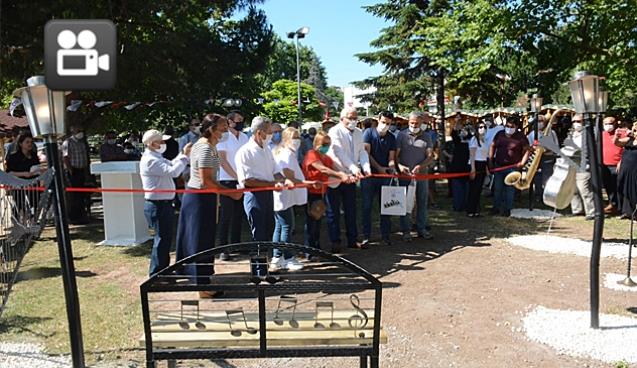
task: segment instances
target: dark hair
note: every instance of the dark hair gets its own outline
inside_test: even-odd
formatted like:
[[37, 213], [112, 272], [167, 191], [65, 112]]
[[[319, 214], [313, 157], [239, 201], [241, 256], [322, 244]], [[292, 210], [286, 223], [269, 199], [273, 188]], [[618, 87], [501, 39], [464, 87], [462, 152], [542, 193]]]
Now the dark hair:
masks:
[[379, 120], [381, 116], [389, 119], [394, 119], [394, 115], [393, 112], [389, 111], [384, 111], [379, 114]]
[[174, 128], [171, 126], [166, 126], [164, 132], [164, 134], [169, 135], [173, 135], [174, 133]]
[[367, 129], [372, 127], [375, 121], [375, 119], [371, 118], [365, 118], [361, 123], [364, 129]]
[[227, 115], [227, 119], [232, 120], [238, 115], [245, 119], [245, 117], [241, 111], [237, 110], [231, 110]]
[[220, 121], [227, 121], [227, 118], [219, 114], [213, 113], [204, 116], [202, 120], [200, 129], [202, 137], [209, 138], [211, 135], [211, 130], [215, 130]]
[[33, 139], [32, 134], [29, 132], [23, 132], [19, 134], [16, 140], [16, 141], [19, 147], [24, 141], [24, 140], [28, 138]]

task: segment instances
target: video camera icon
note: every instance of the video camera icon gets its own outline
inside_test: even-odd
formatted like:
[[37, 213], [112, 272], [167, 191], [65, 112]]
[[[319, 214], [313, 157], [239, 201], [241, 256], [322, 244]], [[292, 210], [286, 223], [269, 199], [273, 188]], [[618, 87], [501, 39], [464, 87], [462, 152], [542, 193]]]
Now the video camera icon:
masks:
[[116, 76], [116, 27], [110, 20], [50, 20], [45, 27], [45, 66], [47, 86], [54, 90], [91, 90], [110, 89], [114, 87]]
[[[93, 49], [96, 43], [97, 39], [94, 33], [89, 30], [83, 30], [77, 35], [73, 32], [69, 30], [64, 30], [58, 34], [57, 40], [58, 44], [62, 49], [57, 51], [57, 73], [61, 76], [96, 76], [100, 70], [108, 71], [110, 68], [110, 59], [108, 54], [98, 56], [97, 50]], [[77, 44], [82, 49], [72, 49]]]

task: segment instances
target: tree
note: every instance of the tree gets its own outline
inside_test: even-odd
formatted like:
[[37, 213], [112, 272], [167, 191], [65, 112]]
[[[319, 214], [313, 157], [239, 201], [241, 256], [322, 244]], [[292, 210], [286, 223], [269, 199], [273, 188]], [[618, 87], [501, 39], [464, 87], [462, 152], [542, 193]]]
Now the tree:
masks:
[[[283, 79], [273, 83], [272, 89], [264, 93], [265, 102], [263, 108], [266, 116], [270, 117], [273, 121], [286, 124], [293, 121], [298, 121], [297, 96], [297, 82], [290, 80]], [[309, 84], [301, 83], [302, 116], [304, 121], [316, 121], [320, 120], [322, 113], [322, 109], [315, 97], [315, 88]]]
[[[170, 123], [174, 112], [195, 110], [201, 113], [208, 110], [203, 101], [209, 98], [234, 97], [249, 102], [259, 95], [260, 89], [254, 77], [265, 69], [267, 57], [271, 53], [273, 33], [264, 13], [253, 6], [263, 0], [191, 0], [187, 2], [164, 0], [153, 1], [133, 0], [90, 1], [71, 0], [49, 1], [40, 0], [27, 2], [2, 2], [0, 38], [0, 82], [3, 86], [10, 80], [24, 81], [28, 76], [43, 73], [43, 27], [47, 20], [55, 18], [105, 18], [113, 20], [118, 30], [118, 79], [116, 88], [110, 91], [84, 92], [79, 96], [83, 99], [100, 99], [118, 101], [168, 101], [169, 108], [163, 109], [161, 121]], [[85, 122], [90, 123], [97, 119], [116, 121], [142, 129], [148, 126], [148, 120], [128, 111], [106, 109], [102, 112], [84, 111]], [[247, 9], [245, 17], [238, 19], [231, 17], [240, 9]], [[116, 115], [109, 120], [108, 115]]]
[[[262, 88], [265, 90], [272, 88], [273, 83], [281, 79], [287, 79], [296, 81], [297, 77], [295, 42], [287, 42], [275, 36], [273, 47], [273, 51], [268, 59], [266, 69], [261, 77], [262, 79]], [[313, 85], [317, 90], [322, 91], [325, 87], [327, 83], [325, 69], [315, 51], [310, 47], [300, 44], [299, 49], [300, 71], [301, 81]]]

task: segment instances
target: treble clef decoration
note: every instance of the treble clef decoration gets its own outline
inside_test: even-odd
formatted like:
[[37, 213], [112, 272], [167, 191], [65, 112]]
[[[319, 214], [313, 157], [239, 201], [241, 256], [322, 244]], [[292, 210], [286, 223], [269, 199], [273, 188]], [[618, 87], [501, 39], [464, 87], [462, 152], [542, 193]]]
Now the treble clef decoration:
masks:
[[357, 329], [364, 329], [368, 322], [368, 316], [364, 310], [360, 308], [360, 298], [355, 294], [350, 295], [350, 296], [350, 302], [353, 307], [356, 311], [356, 313], [348, 318], [348, 323], [350, 327]]

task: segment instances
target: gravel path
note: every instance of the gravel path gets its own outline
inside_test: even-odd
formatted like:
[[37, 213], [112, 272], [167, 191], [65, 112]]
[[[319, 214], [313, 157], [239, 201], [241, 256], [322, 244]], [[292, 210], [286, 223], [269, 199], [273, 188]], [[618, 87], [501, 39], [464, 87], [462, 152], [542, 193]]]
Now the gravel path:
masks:
[[512, 209], [511, 213], [511, 217], [525, 219], [548, 220], [554, 217], [556, 218], [561, 216], [562, 215], [549, 210], [535, 209], [532, 211], [525, 209], [517, 208], [519, 209]]
[[529, 340], [539, 342], [555, 349], [561, 353], [573, 356], [594, 358], [609, 363], [624, 361], [631, 363], [637, 363], [637, 347], [634, 343], [637, 339], [637, 319], [623, 316], [603, 314], [599, 316], [601, 329], [595, 330], [590, 328], [590, 313], [586, 311], [575, 311], [550, 309], [540, 306], [531, 311], [523, 320], [524, 329]]
[[[637, 292], [637, 286], [631, 287], [626, 286], [618, 284], [618, 282], [623, 280], [626, 278], [626, 274], [606, 273], [604, 281], [604, 286], [607, 288], [620, 291]], [[633, 281], [637, 282], [637, 277], [634, 275], [630, 275]]]
[[[551, 253], [558, 253], [571, 254], [581, 256], [590, 257], [591, 252], [592, 242], [578, 239], [560, 237], [549, 235], [528, 235], [524, 236], [514, 236], [507, 239], [509, 244], [534, 250], [550, 252]], [[623, 243], [614, 243], [602, 242], [601, 257], [612, 257], [623, 260], [627, 259], [628, 245]]]
[[42, 345], [23, 343], [14, 343], [2, 342], [0, 345], [0, 367], [5, 368], [24, 368], [28, 367], [47, 368], [71, 368], [70, 357], [62, 356], [51, 356], [43, 353]]

